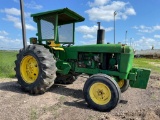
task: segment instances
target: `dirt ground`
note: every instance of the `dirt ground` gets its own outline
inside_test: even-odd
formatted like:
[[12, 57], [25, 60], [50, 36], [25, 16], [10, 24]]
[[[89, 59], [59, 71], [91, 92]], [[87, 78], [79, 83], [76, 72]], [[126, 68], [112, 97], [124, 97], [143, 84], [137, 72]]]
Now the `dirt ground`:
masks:
[[19, 85], [17, 84], [16, 79], [0, 79], [0, 120], [58, 120], [122, 120], [120, 119], [127, 120], [160, 120], [160, 75], [152, 74], [150, 78], [148, 86], [146, 90], [131, 88], [129, 88], [126, 92], [122, 94], [122, 97], [120, 102], [116, 108], [109, 112], [100, 112], [90, 109], [84, 100], [82, 91], [86, 78], [80, 77], [78, 79], [74, 84], [65, 86], [59, 85], [54, 85], [49, 91], [42, 95], [34, 96], [28, 94], [22, 91]]

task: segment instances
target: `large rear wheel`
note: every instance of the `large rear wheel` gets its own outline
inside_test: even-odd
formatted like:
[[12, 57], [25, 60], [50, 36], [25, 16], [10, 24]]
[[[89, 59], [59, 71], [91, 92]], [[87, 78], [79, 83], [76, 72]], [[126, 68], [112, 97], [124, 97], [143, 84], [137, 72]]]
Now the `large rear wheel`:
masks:
[[112, 78], [104, 74], [98, 74], [90, 77], [86, 82], [84, 86], [83, 93], [84, 93], [84, 97], [89, 106], [90, 106], [94, 109], [101, 111], [109, 111], [116, 107], [119, 102], [121, 93], [118, 85]]
[[50, 53], [48, 49], [47, 50], [44, 46], [38, 45], [28, 45], [25, 50], [24, 48], [19, 51], [19, 54], [17, 54], [17, 60], [15, 61], [16, 67], [15, 66], [16, 75], [18, 82], [25, 91], [27, 91], [32, 94], [42, 94], [54, 84], [54, 81], [56, 77], [56, 71], [57, 69], [55, 63], [56, 62], [53, 57], [53, 54]]

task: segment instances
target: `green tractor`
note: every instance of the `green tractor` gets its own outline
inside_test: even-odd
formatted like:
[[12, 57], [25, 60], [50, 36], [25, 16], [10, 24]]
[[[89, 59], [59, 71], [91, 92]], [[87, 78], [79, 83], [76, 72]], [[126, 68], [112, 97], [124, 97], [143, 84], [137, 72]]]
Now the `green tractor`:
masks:
[[30, 38], [30, 45], [27, 45], [25, 48], [21, 49], [17, 55], [17, 60], [15, 61], [16, 67], [15, 66], [16, 75], [18, 82], [24, 90], [32, 94], [40, 94], [44, 93], [54, 84], [70, 84], [74, 82], [78, 76], [83, 73], [89, 75], [89, 77], [86, 81], [83, 90], [84, 97], [89, 106], [90, 106], [94, 109], [101, 111], [108, 111], [116, 107], [119, 101], [121, 96], [121, 92], [126, 91], [130, 84], [131, 87], [145, 89], [147, 86], [150, 74], [150, 70], [145, 69], [133, 68], [132, 66], [134, 55], [133, 49], [129, 46], [118, 44], [103, 44], [104, 34], [104, 30], [100, 29], [100, 23], [99, 26], [97, 40], [98, 44], [78, 46], [74, 46], [75, 30], [75, 22], [81, 22], [85, 20], [83, 17], [67, 8], [55, 10], [30, 15], [37, 24], [37, 38], [35, 37]]

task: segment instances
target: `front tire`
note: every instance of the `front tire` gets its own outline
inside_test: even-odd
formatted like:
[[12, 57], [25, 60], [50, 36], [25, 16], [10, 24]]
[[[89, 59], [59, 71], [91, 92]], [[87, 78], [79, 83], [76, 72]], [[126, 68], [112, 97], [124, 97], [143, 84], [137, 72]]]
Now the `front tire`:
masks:
[[90, 77], [86, 82], [84, 86], [83, 93], [84, 93], [84, 97], [89, 106], [90, 106], [94, 109], [101, 111], [109, 111], [115, 108], [119, 102], [121, 94], [118, 84], [110, 77], [104, 74], [98, 74]]
[[128, 90], [129, 86], [129, 80], [119, 80], [118, 82], [119, 88], [120, 86], [121, 93], [123, 93]]
[[16, 67], [15, 68], [16, 76], [18, 80], [18, 82], [21, 86], [23, 90], [28, 92], [32, 94], [41, 94], [45, 92], [54, 84], [54, 80], [56, 77], [56, 71], [57, 69], [55, 63], [56, 62], [53, 57], [53, 54], [50, 53], [48, 49], [41, 45], [28, 45], [25, 50], [24, 48], [19, 51], [19, 54], [17, 54], [17, 59], [15, 62]]

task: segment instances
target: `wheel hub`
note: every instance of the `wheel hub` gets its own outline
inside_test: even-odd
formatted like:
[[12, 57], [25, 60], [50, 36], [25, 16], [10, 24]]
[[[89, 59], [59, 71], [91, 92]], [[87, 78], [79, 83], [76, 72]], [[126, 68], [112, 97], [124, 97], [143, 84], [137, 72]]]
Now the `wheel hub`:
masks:
[[106, 104], [110, 101], [111, 97], [111, 92], [109, 88], [109, 87], [102, 83], [94, 83], [91, 87], [89, 92], [90, 92], [91, 99], [96, 103], [102, 105]]
[[21, 62], [20, 67], [20, 72], [23, 79], [26, 83], [30, 84], [36, 81], [37, 77], [38, 77], [39, 69], [37, 60], [32, 56], [30, 55], [28, 55], [24, 57]]

